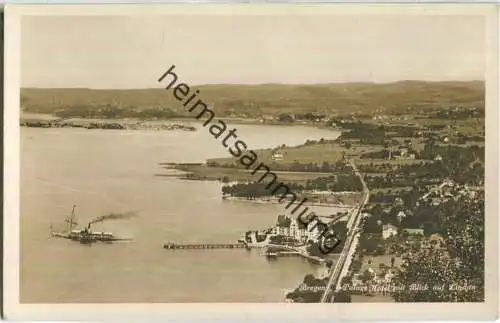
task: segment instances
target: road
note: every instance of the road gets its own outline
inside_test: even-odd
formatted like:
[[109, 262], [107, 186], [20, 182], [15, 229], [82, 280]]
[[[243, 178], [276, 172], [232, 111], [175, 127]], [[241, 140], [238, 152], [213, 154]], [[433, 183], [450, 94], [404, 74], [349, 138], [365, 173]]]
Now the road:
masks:
[[359, 206], [354, 209], [348, 221], [347, 226], [349, 232], [347, 236], [346, 241], [339, 258], [332, 271], [324, 293], [321, 298], [320, 302], [332, 302], [334, 293], [339, 289], [340, 282], [345, 275], [346, 275], [349, 268], [358, 243], [361, 230], [360, 223], [361, 225], [361, 212], [369, 199], [369, 190], [361, 174], [352, 160], [348, 160], [355, 173], [360, 179], [363, 186], [363, 197]]

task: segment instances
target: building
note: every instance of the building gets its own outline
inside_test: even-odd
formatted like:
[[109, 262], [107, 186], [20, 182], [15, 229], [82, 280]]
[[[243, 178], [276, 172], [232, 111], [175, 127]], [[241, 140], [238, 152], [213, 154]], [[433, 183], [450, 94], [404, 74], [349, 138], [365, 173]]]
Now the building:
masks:
[[386, 274], [385, 273], [384, 279], [386, 283], [390, 283], [392, 280], [396, 275], [396, 271], [392, 269], [389, 269]]
[[273, 227], [272, 233], [276, 235], [280, 235], [289, 236], [290, 234], [290, 226], [292, 222], [292, 220], [288, 217], [284, 215], [279, 215], [277, 219], [277, 222], [274, 228]]
[[407, 217], [406, 213], [403, 211], [399, 211], [397, 215], [398, 221], [400, 222]]
[[383, 225], [382, 230], [382, 235], [383, 239], [386, 239], [392, 236], [397, 235], [398, 231], [396, 226], [389, 224], [387, 225]]
[[363, 281], [362, 281], [360, 276], [362, 275], [358, 274], [354, 274], [352, 278], [351, 284], [353, 285], [351, 286], [358, 286], [363, 285]]
[[272, 159], [275, 161], [282, 160], [284, 156], [283, 154], [279, 152], [276, 152], [272, 154]]
[[305, 225], [301, 222], [296, 219], [291, 221], [290, 226], [289, 234], [297, 240], [303, 241], [306, 240], [307, 236], [307, 231]]
[[426, 248], [444, 248], [445, 244], [445, 240], [444, 239], [441, 235], [437, 234], [432, 234], [425, 242], [424, 240], [423, 247]]
[[260, 120], [261, 123], [271, 122], [275, 121], [275, 120], [274, 116], [270, 115], [262, 115], [259, 120]]
[[310, 239], [315, 239], [315, 234], [317, 234], [318, 229], [311, 226], [311, 228], [307, 228], [302, 222], [297, 219], [292, 219], [284, 215], [279, 215], [275, 226], [271, 230], [271, 235], [280, 235], [288, 237], [300, 241], [305, 242]]
[[439, 198], [432, 198], [431, 201], [431, 205], [434, 206], [439, 206], [441, 203], [441, 199]]
[[317, 240], [317, 239], [322, 232], [321, 233], [321, 228], [325, 228], [321, 226], [318, 224], [323, 223], [318, 220], [320, 219], [314, 219], [316, 220], [310, 222], [307, 224], [306, 233], [307, 239], [313, 240]]
[[394, 200], [393, 205], [394, 207], [398, 207], [399, 205], [399, 207], [404, 206], [405, 203], [404, 202], [402, 198], [400, 197], [396, 197]]
[[362, 218], [368, 218], [372, 216], [370, 213], [364, 212], [362, 213], [361, 214]]
[[401, 230], [403, 231], [401, 232], [405, 232], [409, 234], [410, 235], [424, 235], [424, 230], [420, 228], [412, 229], [414, 228], [405, 228]]

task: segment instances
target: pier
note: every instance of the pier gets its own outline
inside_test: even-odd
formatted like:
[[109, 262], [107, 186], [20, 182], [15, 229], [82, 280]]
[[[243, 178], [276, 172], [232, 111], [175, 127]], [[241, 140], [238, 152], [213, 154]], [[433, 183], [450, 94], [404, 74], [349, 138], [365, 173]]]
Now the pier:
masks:
[[168, 243], [163, 245], [163, 248], [168, 249], [224, 249], [243, 248], [247, 248], [247, 245], [243, 243], [234, 243], [214, 244], [204, 243], [182, 244], [172, 243]]
[[267, 250], [265, 253], [266, 256], [269, 257], [276, 257], [285, 256], [300, 255], [300, 253], [296, 251], [271, 251]]

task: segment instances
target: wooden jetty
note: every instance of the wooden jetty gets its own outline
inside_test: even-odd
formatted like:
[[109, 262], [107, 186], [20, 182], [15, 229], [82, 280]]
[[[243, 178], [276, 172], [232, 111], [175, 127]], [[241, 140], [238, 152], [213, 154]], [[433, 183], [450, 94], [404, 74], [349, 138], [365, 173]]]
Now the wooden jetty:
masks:
[[234, 243], [214, 244], [204, 243], [182, 244], [172, 243], [168, 243], [163, 245], [163, 248], [168, 249], [224, 249], [243, 248], [247, 248], [247, 245], [243, 243]]

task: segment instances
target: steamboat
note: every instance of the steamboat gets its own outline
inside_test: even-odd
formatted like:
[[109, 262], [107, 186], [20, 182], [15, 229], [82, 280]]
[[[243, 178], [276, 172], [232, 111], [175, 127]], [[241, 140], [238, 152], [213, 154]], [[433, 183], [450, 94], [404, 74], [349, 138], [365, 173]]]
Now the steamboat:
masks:
[[66, 230], [62, 232], [54, 231], [51, 225], [51, 237], [62, 238], [67, 239], [79, 242], [83, 244], [90, 244], [95, 242], [99, 242], [110, 243], [117, 241], [130, 241], [130, 238], [122, 238], [114, 236], [111, 232], [100, 232], [92, 231], [91, 226], [92, 222], [89, 222], [86, 227], [79, 229], [74, 229], [78, 224], [75, 213], [76, 205], [73, 205], [72, 211], [70, 216], [64, 220], [67, 225]]

